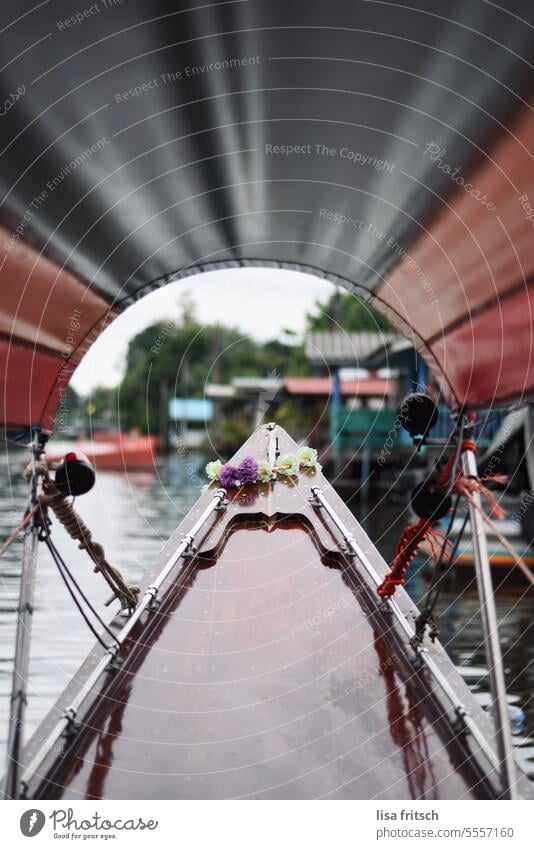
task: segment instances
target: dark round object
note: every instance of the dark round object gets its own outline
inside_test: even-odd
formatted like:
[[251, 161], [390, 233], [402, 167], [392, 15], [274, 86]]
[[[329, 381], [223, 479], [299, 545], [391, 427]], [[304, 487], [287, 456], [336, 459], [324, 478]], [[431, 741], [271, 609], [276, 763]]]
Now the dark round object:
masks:
[[413, 393], [406, 396], [401, 403], [398, 409], [398, 417], [403, 428], [409, 432], [412, 436], [424, 435], [436, 424], [438, 417], [438, 409], [435, 403], [431, 397], [422, 393]]
[[93, 488], [95, 481], [95, 470], [84, 453], [78, 450], [73, 450], [66, 454], [56, 470], [55, 477], [55, 485], [62, 492], [75, 496], [84, 494]]
[[450, 510], [452, 505], [452, 498], [447, 493], [446, 487], [430, 482], [425, 482], [414, 488], [411, 499], [411, 505], [414, 512], [421, 519], [435, 520], [436, 521], [445, 517]]

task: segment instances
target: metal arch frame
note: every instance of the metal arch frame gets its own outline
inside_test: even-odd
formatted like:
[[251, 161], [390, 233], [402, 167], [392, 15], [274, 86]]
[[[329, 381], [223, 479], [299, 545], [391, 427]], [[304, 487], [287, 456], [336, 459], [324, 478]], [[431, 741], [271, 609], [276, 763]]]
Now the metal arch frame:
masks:
[[183, 538], [154, 581], [147, 587], [141, 600], [126, 623], [117, 635], [117, 642], [108, 648], [75, 697], [65, 709], [61, 717], [23, 772], [18, 790], [21, 798], [25, 798], [30, 781], [35, 776], [40, 765], [53, 748], [75, 723], [80, 708], [103, 674], [116, 663], [118, 654], [135, 625], [146, 610], [155, 609], [157, 596], [162, 585], [182, 557], [193, 556], [196, 552], [194, 540], [212, 513], [226, 507], [226, 489], [217, 489], [211, 501], [190, 530]]
[[[501, 744], [504, 751], [509, 751], [505, 748], [505, 740], [499, 745], [496, 753], [463, 703], [426, 649], [413, 643], [415, 632], [406, 619], [396, 601], [390, 597], [383, 600], [382, 605], [393, 614], [416, 654], [432, 675], [451, 705], [456, 715], [473, 737], [493, 768], [501, 775], [503, 794], [509, 799], [517, 799], [515, 764], [510, 740], [510, 756], [504, 761], [501, 753]], [[375, 589], [380, 585], [381, 579], [367, 556], [323, 494], [318, 486], [311, 488], [312, 494], [311, 503], [318, 509], [323, 509], [341, 534], [348, 553], [358, 558], [364, 567]], [[509, 726], [506, 713], [504, 724], [496, 726], [497, 742], [499, 737]], [[489, 574], [489, 563], [487, 567]]]

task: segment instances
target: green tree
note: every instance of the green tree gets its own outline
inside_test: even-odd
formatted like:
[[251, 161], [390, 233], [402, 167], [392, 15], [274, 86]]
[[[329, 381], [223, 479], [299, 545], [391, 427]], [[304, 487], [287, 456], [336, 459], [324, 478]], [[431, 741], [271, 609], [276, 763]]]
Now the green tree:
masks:
[[347, 331], [369, 331], [392, 330], [391, 322], [369, 304], [364, 302], [349, 292], [341, 292], [338, 288], [326, 303], [316, 302], [314, 313], [307, 314], [307, 331], [333, 331], [341, 329]]
[[162, 399], [167, 391], [170, 397], [204, 397], [206, 383], [225, 383], [237, 376], [253, 376], [264, 377], [270, 374], [281, 376], [306, 373], [307, 369], [302, 346], [275, 340], [262, 344], [241, 333], [238, 329], [219, 325], [200, 325], [191, 309], [183, 311], [180, 324], [160, 321], [143, 330], [130, 341], [127, 354], [125, 375], [118, 390], [119, 421], [122, 428], [138, 427], [145, 432], [158, 433], [162, 411]]
[[110, 426], [116, 426], [118, 421], [117, 400], [117, 388], [95, 387], [84, 400], [83, 412], [87, 419], [88, 426], [100, 426], [104, 424]]

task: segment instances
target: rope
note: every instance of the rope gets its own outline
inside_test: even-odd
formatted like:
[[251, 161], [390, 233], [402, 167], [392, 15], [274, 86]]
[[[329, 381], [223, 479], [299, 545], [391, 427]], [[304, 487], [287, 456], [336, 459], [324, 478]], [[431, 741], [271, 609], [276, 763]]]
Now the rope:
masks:
[[484, 497], [488, 501], [490, 514], [500, 519], [504, 517], [505, 513], [503, 509], [496, 500], [492, 492], [485, 486], [483, 482], [495, 482], [502, 483], [506, 480], [504, 476], [500, 475], [488, 476], [481, 478], [467, 478], [462, 475], [458, 475], [454, 485], [455, 490], [467, 500], [471, 503], [475, 503], [472, 496], [477, 493]]
[[397, 550], [389, 571], [380, 585], [377, 589], [378, 595], [382, 598], [391, 597], [399, 585], [404, 585], [406, 572], [415, 557], [422, 542], [426, 540], [430, 543], [433, 557], [437, 557], [435, 546], [439, 544], [447, 545], [447, 540], [444, 535], [433, 528], [431, 520], [421, 518], [418, 522], [405, 528], [398, 543]]
[[448, 566], [441, 572], [446, 545], [455, 520], [461, 497], [458, 494], [453, 508], [439, 557], [435, 563], [429, 587], [425, 595], [426, 603], [415, 623], [415, 635], [411, 642], [414, 647], [421, 644], [428, 625], [430, 638], [433, 642], [439, 637], [439, 629], [434, 616], [434, 611], [439, 598], [445, 580], [452, 570], [459, 545], [469, 517], [466, 513], [461, 527], [448, 558]]
[[514, 560], [515, 564], [520, 568], [523, 573], [527, 578], [532, 586], [534, 586], [534, 576], [532, 571], [521, 557], [517, 553], [502, 534], [499, 531], [490, 518], [480, 506], [473, 500], [472, 503], [475, 508], [481, 515], [484, 520], [501, 543]]
[[456, 473], [457, 464], [460, 452], [456, 449], [451, 455], [440, 473], [437, 480], [437, 485], [444, 486], [448, 483], [451, 473]]
[[[440, 543], [443, 551], [447, 544], [447, 537], [435, 530], [432, 526], [432, 520], [420, 518], [418, 522], [405, 528], [400, 538], [390, 570], [376, 591], [381, 598], [387, 598], [394, 594], [397, 586], [405, 584], [405, 575], [423, 542], [428, 541], [431, 548], [432, 556], [436, 559], [435, 545]], [[453, 469], [456, 467], [458, 451], [454, 451], [437, 478], [437, 486], [445, 486]]]
[[[494, 495], [483, 483], [488, 482], [506, 483], [506, 477], [501, 475], [485, 476], [481, 478], [467, 478], [459, 474], [454, 484], [456, 491], [462, 496], [474, 507], [491, 529], [494, 534], [532, 585], [534, 586], [534, 575], [525, 562], [517, 553], [499, 530], [490, 517], [500, 519], [505, 516], [505, 512], [496, 500]], [[479, 494], [487, 500], [489, 507], [488, 514], [474, 498], [474, 494]], [[462, 450], [471, 450], [476, 451], [476, 447], [472, 441], [463, 441]]]
[[[490, 516], [502, 518], [505, 514], [495, 497], [484, 483], [491, 482], [505, 483], [507, 479], [501, 475], [467, 478], [458, 470], [458, 461], [461, 454], [469, 450], [476, 454], [477, 446], [473, 439], [459, 439], [459, 448], [451, 455], [437, 479], [437, 486], [445, 486], [449, 481], [449, 492], [456, 492], [458, 496], [466, 499], [482, 515], [502, 544], [529, 580], [534, 586], [534, 576], [526, 564], [517, 554], [491, 521]], [[391, 597], [399, 585], [404, 585], [406, 572], [424, 540], [430, 543], [432, 553], [438, 565], [442, 562], [445, 546], [449, 543], [448, 538], [458, 504], [458, 500], [447, 532], [444, 536], [433, 529], [431, 520], [421, 519], [415, 524], [406, 527], [401, 536], [390, 570], [376, 591], [381, 598]], [[474, 498], [475, 493], [485, 498], [489, 506], [489, 516], [476, 502]], [[436, 559], [434, 545], [439, 537], [443, 541], [440, 556]], [[420, 630], [424, 633], [424, 622], [421, 618]], [[455, 551], [460, 540], [456, 540]], [[432, 609], [428, 613], [432, 620]]]
[[50, 507], [69, 535], [75, 540], [79, 542], [79, 548], [87, 551], [95, 565], [94, 571], [101, 573], [111, 588], [114, 595], [106, 602], [106, 606], [110, 604], [115, 597], [120, 598], [122, 609], [133, 609], [137, 604], [140, 587], [126, 584], [120, 572], [107, 561], [103, 547], [93, 539], [91, 531], [67, 499], [52, 486], [47, 485], [47, 494], [43, 499], [46, 506]]
[[46, 494], [42, 496], [37, 507], [45, 508], [50, 507], [58, 519], [63, 525], [71, 537], [79, 542], [79, 548], [87, 551], [95, 565], [94, 571], [101, 573], [113, 591], [113, 595], [106, 603], [106, 607], [116, 598], [120, 599], [122, 609], [132, 610], [137, 604], [140, 587], [133, 585], [128, 585], [124, 580], [120, 572], [107, 561], [103, 547], [92, 538], [92, 533], [88, 527], [63, 494], [58, 491], [50, 477], [49, 470], [46, 460], [40, 460], [29, 464], [24, 471], [24, 476], [27, 480], [36, 473], [43, 477], [43, 488]]

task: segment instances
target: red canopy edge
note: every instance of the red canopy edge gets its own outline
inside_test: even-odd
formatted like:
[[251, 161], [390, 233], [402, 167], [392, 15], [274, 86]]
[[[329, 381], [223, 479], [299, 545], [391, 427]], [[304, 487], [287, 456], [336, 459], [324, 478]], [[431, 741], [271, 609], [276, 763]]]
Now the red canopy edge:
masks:
[[56, 412], [75, 368], [91, 345], [117, 313], [103, 297], [69, 271], [61, 267], [25, 240], [0, 225], [1, 264], [0, 269], [0, 386], [2, 424], [7, 427], [40, 426], [47, 432], [52, 429]]
[[[487, 156], [480, 167], [463, 184], [453, 183], [456, 192], [451, 199], [442, 199], [442, 210], [408, 253], [400, 254], [398, 263], [375, 292], [375, 304], [408, 335], [413, 331], [413, 342], [434, 369], [438, 369], [445, 378], [443, 391], [451, 406], [480, 407], [531, 396], [534, 391], [534, 371], [532, 353], [532, 288], [534, 277], [534, 223], [528, 209], [534, 207], [534, 114], [529, 110]], [[435, 167], [453, 170], [445, 152], [436, 153]]]
[[[386, 397], [392, 394], [396, 386], [395, 381], [378, 378], [363, 378], [350, 380], [342, 380], [340, 386], [342, 395], [375, 396]], [[330, 395], [333, 390], [331, 377], [289, 377], [284, 380], [284, 387], [289, 394], [300, 395]]]
[[445, 368], [454, 387], [460, 404], [472, 407], [491, 406], [516, 400], [531, 395], [534, 387], [534, 324], [534, 286], [523, 289], [493, 305], [433, 343], [433, 351]]

